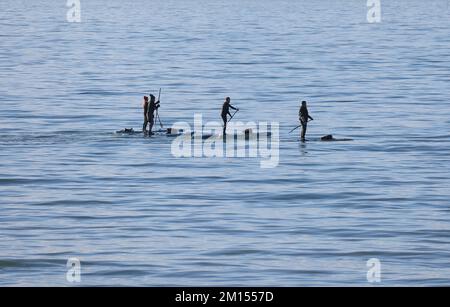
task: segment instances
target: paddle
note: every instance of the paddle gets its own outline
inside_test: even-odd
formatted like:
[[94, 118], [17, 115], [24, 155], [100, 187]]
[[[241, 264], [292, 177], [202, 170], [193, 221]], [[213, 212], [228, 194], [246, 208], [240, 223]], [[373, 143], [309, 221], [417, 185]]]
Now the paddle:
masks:
[[[161, 129], [165, 128], [164, 127], [161, 121], [158, 110], [157, 108], [156, 112], [156, 116], [159, 121]], [[161, 87], [159, 90], [158, 100], [156, 101], [160, 101], [161, 93]]]
[[292, 129], [289, 133], [290, 134], [291, 133], [302, 126], [303, 125], [300, 125]]
[[228, 121], [229, 123], [235, 115], [239, 110], [238, 108], [233, 114]]
[[[299, 125], [291, 130], [289, 133], [290, 134], [291, 133], [302, 126], [302, 124]], [[311, 120], [306, 121], [309, 122], [313, 120]]]

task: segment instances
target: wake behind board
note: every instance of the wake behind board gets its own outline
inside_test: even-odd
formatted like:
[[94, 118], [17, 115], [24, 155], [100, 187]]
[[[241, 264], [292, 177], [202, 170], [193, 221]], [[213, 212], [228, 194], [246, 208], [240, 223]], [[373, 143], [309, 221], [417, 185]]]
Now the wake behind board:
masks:
[[[183, 134], [183, 130], [180, 130], [169, 128], [165, 129], [162, 129], [151, 132], [153, 133], [149, 136], [164, 136], [171, 137], [178, 136]], [[135, 130], [132, 128], [126, 128], [115, 132], [116, 134], [123, 135], [143, 135], [147, 136], [149, 135], [147, 131], [145, 132], [141, 130]]]
[[190, 137], [196, 138], [200, 138], [203, 140], [210, 140], [214, 139], [219, 140], [235, 139], [236, 140], [240, 139], [249, 140], [255, 140], [263, 138], [270, 138], [271, 134], [271, 132], [246, 133], [236, 134], [226, 134], [225, 136], [220, 134], [203, 134], [192, 132]]
[[327, 135], [320, 138], [309, 139], [303, 140], [300, 139], [299, 141], [304, 142], [310, 142], [312, 141], [317, 142], [338, 142], [353, 141], [353, 139], [347, 138], [334, 138], [334, 136], [332, 135]]

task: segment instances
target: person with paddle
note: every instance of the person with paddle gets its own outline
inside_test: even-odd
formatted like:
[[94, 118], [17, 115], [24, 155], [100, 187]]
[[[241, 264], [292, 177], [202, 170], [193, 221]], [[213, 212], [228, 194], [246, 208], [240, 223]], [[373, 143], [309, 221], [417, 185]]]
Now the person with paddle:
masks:
[[144, 133], [146, 133], [146, 129], [149, 121], [148, 120], [148, 105], [149, 107], [148, 97], [146, 96], [144, 96], [144, 103], [143, 101], [142, 105], [144, 112], [144, 118], [143, 129], [142, 129]]
[[232, 109], [237, 111], [235, 113], [240, 110], [239, 109], [234, 107], [230, 104], [231, 100], [230, 97], [226, 97], [225, 101], [222, 107], [222, 109], [221, 116], [224, 123], [223, 133], [224, 137], [226, 134], [226, 130], [227, 124], [229, 121], [227, 117], [229, 114], [230, 116], [230, 120], [232, 119], [234, 115], [231, 114], [229, 110]]
[[309, 113], [306, 101], [302, 101], [302, 104], [299, 111], [299, 118], [301, 125], [302, 129], [301, 134], [301, 140], [304, 142], [306, 139], [307, 124], [309, 119], [312, 120], [314, 119], [309, 115]]
[[[155, 114], [155, 110], [156, 112], [160, 106], [160, 101], [154, 102], [156, 101], [156, 97], [155, 96], [151, 94], [150, 97], [150, 102], [148, 102], [147, 113], [147, 121], [149, 125], [149, 135], [153, 135], [152, 131], [154, 123]], [[146, 124], [144, 127], [144, 132], [146, 132]], [[144, 109], [145, 111], [145, 106]]]

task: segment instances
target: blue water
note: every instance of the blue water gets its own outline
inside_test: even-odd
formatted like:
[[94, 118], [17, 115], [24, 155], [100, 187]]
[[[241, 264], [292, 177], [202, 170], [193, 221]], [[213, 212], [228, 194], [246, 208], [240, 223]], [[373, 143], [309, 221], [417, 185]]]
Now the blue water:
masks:
[[[66, 263], [69, 256], [81, 259], [82, 286], [112, 285], [149, 286], [291, 286], [368, 285], [366, 260], [377, 257], [381, 262], [381, 286], [450, 285], [450, 37], [450, 13], [448, 1], [382, 1], [382, 24], [368, 24], [366, 1], [170, 0], [132, 1], [82, 0], [82, 23], [67, 23], [65, 0], [37, 1], [1, 0], [0, 5], [0, 286], [68, 286]], [[118, 136], [112, 132], [127, 127], [142, 127], [141, 96], [162, 87], [161, 116], [166, 126], [177, 121], [193, 122], [193, 113], [201, 113], [205, 120], [218, 120], [223, 97], [230, 96], [241, 109], [237, 118], [242, 121], [276, 121], [280, 123], [280, 165], [272, 169], [261, 169], [258, 158], [176, 158], [171, 155], [171, 139]], [[355, 141], [332, 143], [298, 143], [298, 133], [287, 134], [297, 124], [298, 100], [307, 99], [314, 120], [308, 128], [311, 139], [329, 133]]]

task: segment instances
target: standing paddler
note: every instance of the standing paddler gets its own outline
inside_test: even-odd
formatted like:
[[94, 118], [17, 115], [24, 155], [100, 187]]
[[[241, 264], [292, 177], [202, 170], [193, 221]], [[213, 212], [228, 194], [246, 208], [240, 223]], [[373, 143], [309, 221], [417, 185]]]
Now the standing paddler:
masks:
[[[146, 115], [147, 121], [149, 125], [149, 135], [153, 135], [152, 131], [154, 123], [155, 113], [160, 106], [160, 102], [158, 100], [156, 103], [156, 98], [154, 95], [150, 95], [150, 100], [148, 103], [147, 111]], [[146, 132], [146, 124], [144, 127], [144, 132]]]
[[142, 104], [143, 109], [144, 113], [144, 118], [143, 129], [142, 129], [145, 134], [146, 132], [147, 126], [149, 121], [148, 120], [148, 105], [149, 107], [148, 97], [146, 96], [144, 96], [144, 100]]
[[304, 142], [306, 139], [307, 124], [309, 119], [312, 120], [314, 119], [309, 115], [309, 113], [306, 101], [302, 101], [302, 103], [299, 112], [299, 118], [301, 125], [302, 129], [301, 134], [301, 140]]
[[239, 109], [234, 107], [230, 104], [231, 100], [230, 97], [226, 97], [225, 101], [222, 107], [221, 117], [223, 121], [224, 125], [223, 130], [223, 136], [227, 135], [226, 134], [226, 131], [228, 120], [227, 116], [229, 115], [231, 117], [230, 119], [234, 116], [229, 112], [230, 108], [234, 110], [239, 111]]

